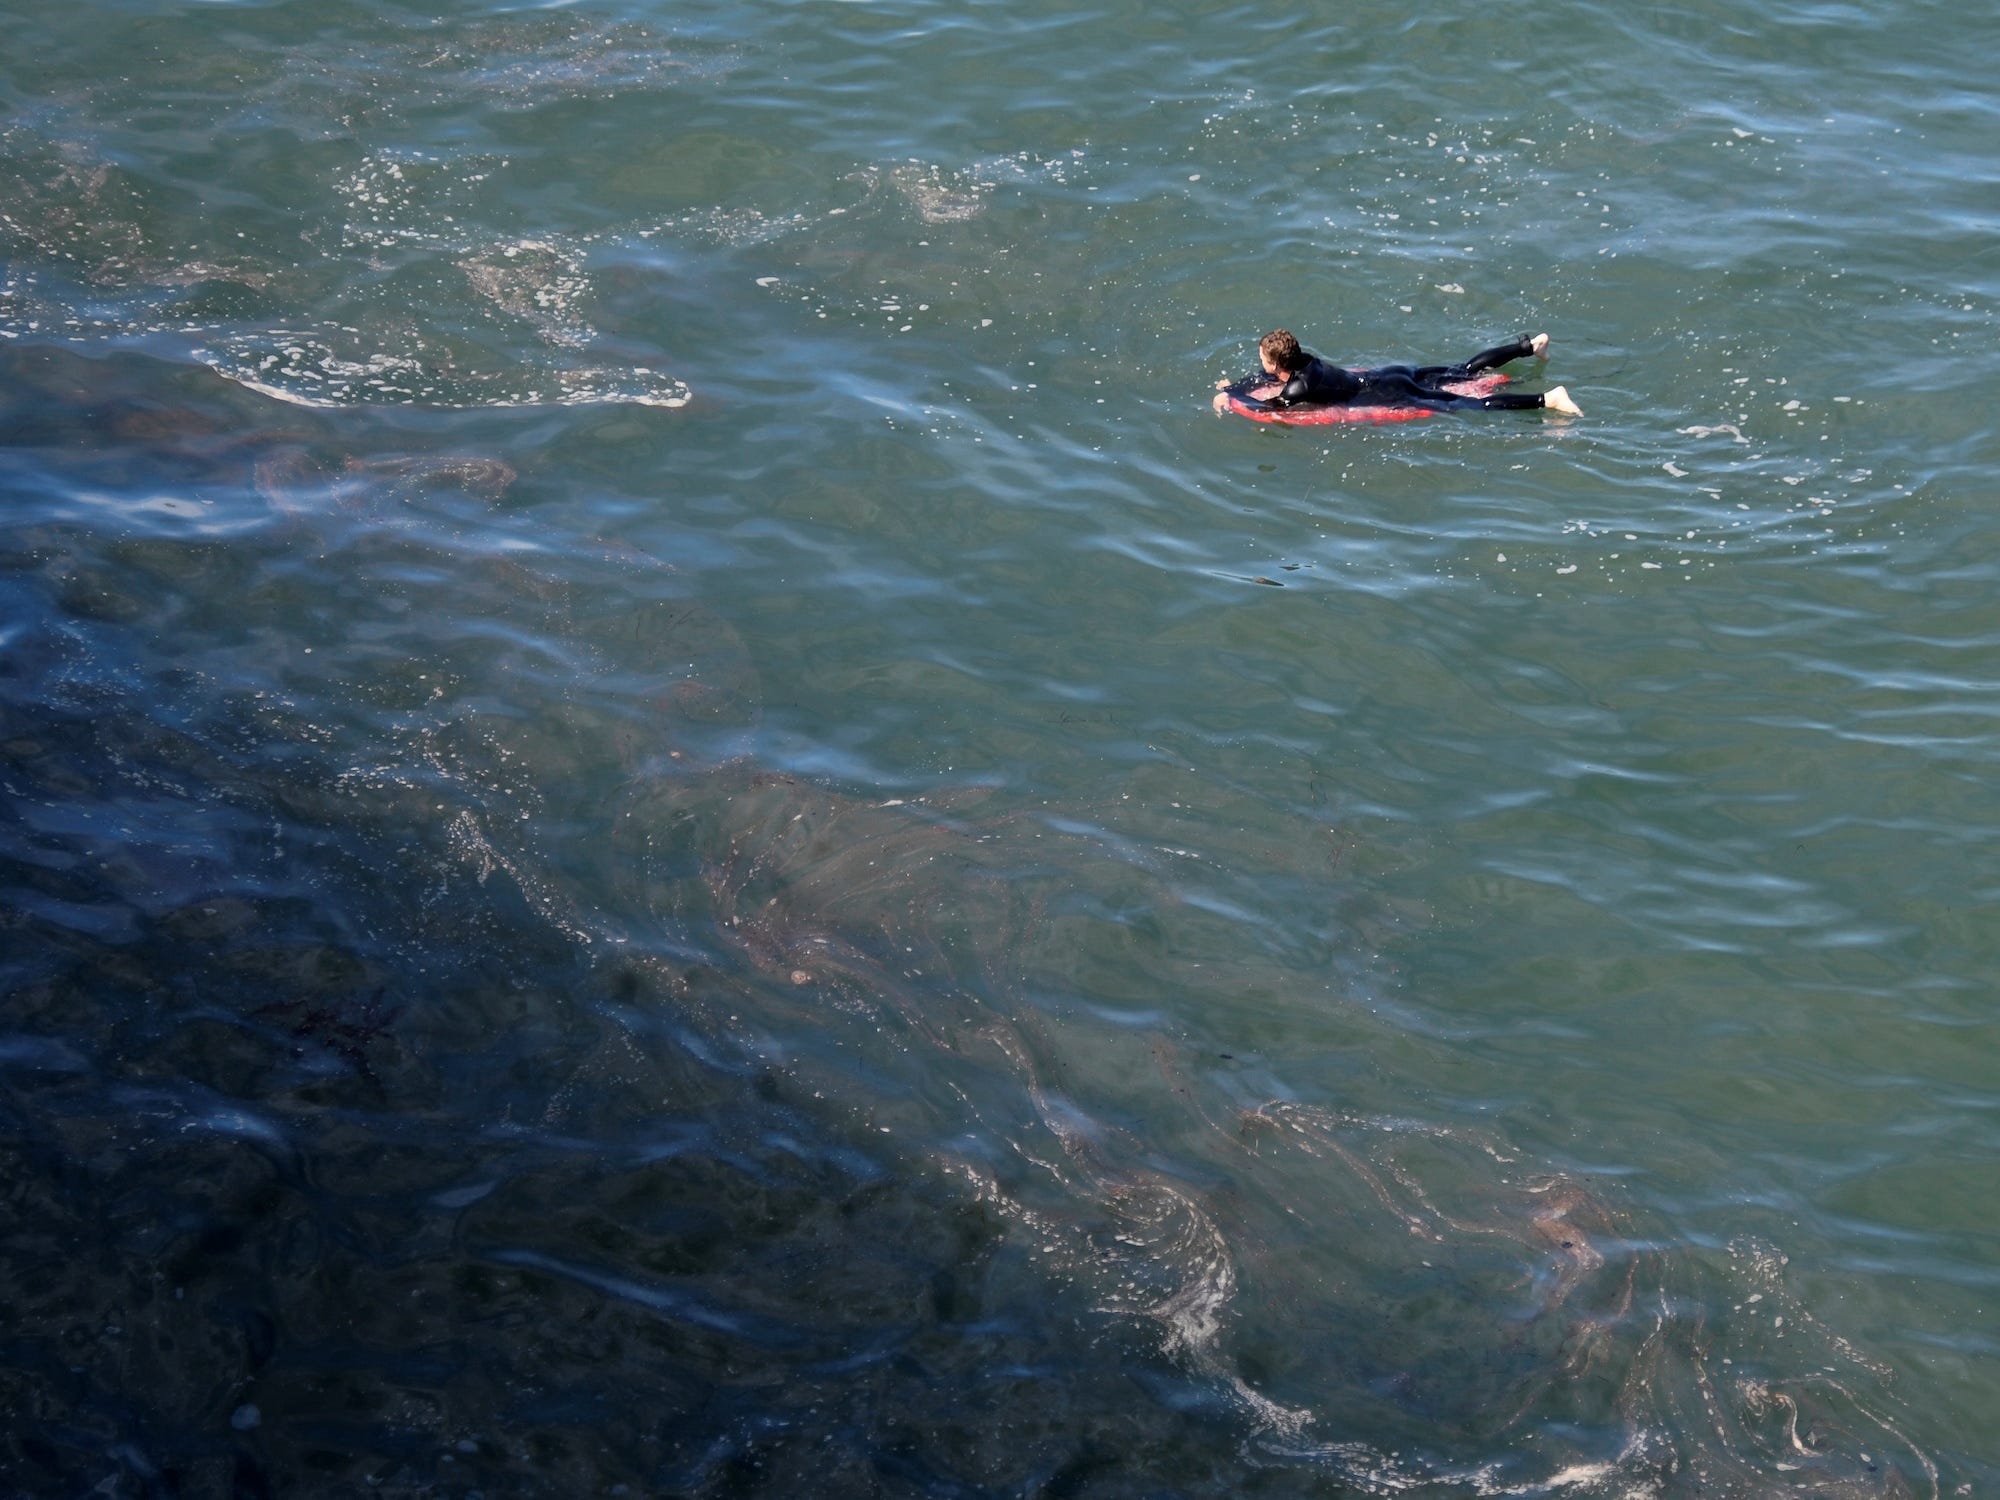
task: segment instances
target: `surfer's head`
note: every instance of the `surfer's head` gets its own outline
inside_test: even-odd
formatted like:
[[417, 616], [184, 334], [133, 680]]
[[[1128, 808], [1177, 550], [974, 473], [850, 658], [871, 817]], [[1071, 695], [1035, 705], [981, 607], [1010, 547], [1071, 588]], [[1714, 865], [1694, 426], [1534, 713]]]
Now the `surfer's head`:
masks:
[[1297, 339], [1291, 332], [1280, 329], [1266, 334], [1260, 342], [1260, 355], [1266, 372], [1273, 375], [1291, 375], [1305, 366], [1305, 355]]

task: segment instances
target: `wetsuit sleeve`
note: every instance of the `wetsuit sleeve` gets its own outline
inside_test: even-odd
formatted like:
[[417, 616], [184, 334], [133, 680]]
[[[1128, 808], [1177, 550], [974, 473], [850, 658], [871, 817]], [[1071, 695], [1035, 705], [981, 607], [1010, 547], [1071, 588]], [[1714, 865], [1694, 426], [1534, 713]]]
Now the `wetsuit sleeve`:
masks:
[[1266, 409], [1271, 403], [1251, 393], [1271, 385], [1271, 377], [1260, 369], [1223, 388], [1224, 394], [1254, 409]]

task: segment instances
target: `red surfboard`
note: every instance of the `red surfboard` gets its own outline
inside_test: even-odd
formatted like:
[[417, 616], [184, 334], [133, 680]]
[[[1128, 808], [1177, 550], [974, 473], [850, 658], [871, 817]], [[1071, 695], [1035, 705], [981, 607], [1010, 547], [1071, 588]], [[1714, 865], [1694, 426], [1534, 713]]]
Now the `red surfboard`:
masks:
[[[1266, 400], [1283, 387], [1276, 382], [1244, 390], [1230, 389], [1227, 406], [1233, 413], [1253, 421], [1283, 425], [1333, 425], [1354, 423], [1383, 424], [1416, 420], [1437, 415], [1432, 409], [1417, 407], [1363, 406], [1303, 406], [1279, 409], [1249, 403]], [[1501, 372], [1491, 372], [1463, 381], [1444, 383], [1443, 389], [1460, 396], [1482, 396], [1491, 394], [1510, 379]]]

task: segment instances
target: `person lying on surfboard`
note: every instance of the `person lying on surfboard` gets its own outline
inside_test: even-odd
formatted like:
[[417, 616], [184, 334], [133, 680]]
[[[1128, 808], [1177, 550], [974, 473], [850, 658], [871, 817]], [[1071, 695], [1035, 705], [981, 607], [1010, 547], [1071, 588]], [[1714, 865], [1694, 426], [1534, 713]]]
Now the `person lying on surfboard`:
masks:
[[1253, 410], [1316, 408], [1339, 406], [1430, 410], [1548, 410], [1574, 416], [1582, 413], [1562, 385], [1542, 394], [1474, 393], [1454, 388], [1469, 382], [1483, 385], [1481, 378], [1505, 363], [1530, 356], [1546, 358], [1547, 334], [1526, 336], [1480, 353], [1458, 365], [1414, 367], [1399, 364], [1355, 372], [1336, 366], [1303, 349], [1294, 335], [1283, 329], [1266, 334], [1259, 344], [1262, 369], [1238, 381], [1218, 381], [1213, 406], [1219, 414], [1230, 409], [1232, 398]]

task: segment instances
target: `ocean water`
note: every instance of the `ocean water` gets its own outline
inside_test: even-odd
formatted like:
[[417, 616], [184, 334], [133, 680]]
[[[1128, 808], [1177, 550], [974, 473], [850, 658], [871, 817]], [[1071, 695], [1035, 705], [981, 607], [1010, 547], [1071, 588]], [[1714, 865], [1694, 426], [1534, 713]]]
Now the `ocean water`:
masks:
[[[0, 1441], [0, 1490], [24, 1495], [1959, 1496], [2000, 1489], [2000, 791], [1998, 19], [1935, 2], [1381, 7], [799, 1], [502, 5], [0, 2]], [[1568, 387], [1585, 416], [1476, 412], [1381, 428], [1267, 429], [1208, 410], [1273, 325], [1340, 363], [1445, 362], [1527, 330], [1553, 340], [1519, 388]]]

